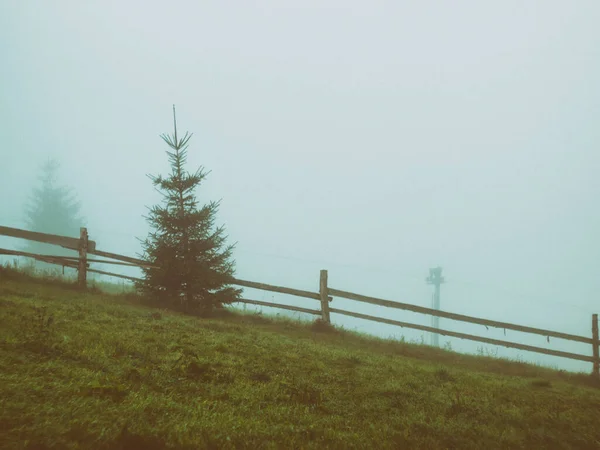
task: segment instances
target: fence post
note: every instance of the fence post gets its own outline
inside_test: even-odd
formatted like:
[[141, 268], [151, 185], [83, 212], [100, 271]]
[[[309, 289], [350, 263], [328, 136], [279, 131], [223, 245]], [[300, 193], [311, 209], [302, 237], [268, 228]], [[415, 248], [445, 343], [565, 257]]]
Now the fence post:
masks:
[[320, 292], [321, 304], [322, 320], [327, 323], [330, 323], [329, 300], [328, 289], [327, 283], [328, 285], [328, 274], [327, 270], [320, 270]]
[[598, 379], [600, 379], [600, 363], [599, 348], [600, 342], [599, 337], [598, 314], [592, 314], [592, 323], [593, 355], [594, 359], [593, 366], [593, 376]]
[[87, 259], [88, 241], [88, 237], [87, 228], [81, 226], [80, 231], [79, 251], [78, 274], [78, 284], [80, 288], [85, 288], [87, 285]]

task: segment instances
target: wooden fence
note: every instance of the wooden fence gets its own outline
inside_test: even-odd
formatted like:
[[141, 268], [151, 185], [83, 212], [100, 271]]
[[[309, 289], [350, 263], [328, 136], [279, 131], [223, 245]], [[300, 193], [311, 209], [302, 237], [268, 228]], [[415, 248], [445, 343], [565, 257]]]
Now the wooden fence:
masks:
[[[237, 302], [282, 309], [321, 316], [322, 321], [331, 323], [330, 314], [336, 314], [444, 335], [452, 337], [545, 354], [593, 363], [592, 375], [600, 379], [600, 358], [599, 353], [600, 343], [598, 325], [598, 314], [592, 314], [592, 336], [588, 337], [462, 315], [395, 301], [366, 296], [333, 288], [328, 285], [328, 270], [320, 270], [319, 293], [238, 279], [234, 279], [232, 285], [291, 295], [318, 301], [320, 308], [316, 309], [286, 305], [249, 299], [241, 299]], [[335, 297], [343, 298], [365, 303], [440, 317], [458, 321], [534, 334], [550, 337], [592, 345], [592, 356], [555, 350], [446, 330], [333, 308], [329, 305]], [[45, 262], [78, 269], [78, 282], [82, 287], [86, 287], [87, 271], [136, 281], [141, 281], [137, 278], [89, 268], [89, 263], [115, 264], [138, 267], [153, 267], [145, 261], [117, 254], [98, 250], [94, 241], [88, 240], [87, 228], [81, 228], [80, 237], [76, 238], [47, 234], [0, 226], [0, 235], [8, 236], [52, 244], [79, 251], [79, 257], [41, 255], [19, 251], [0, 249], [0, 254], [30, 257]], [[117, 261], [89, 259], [88, 254], [109, 258]]]

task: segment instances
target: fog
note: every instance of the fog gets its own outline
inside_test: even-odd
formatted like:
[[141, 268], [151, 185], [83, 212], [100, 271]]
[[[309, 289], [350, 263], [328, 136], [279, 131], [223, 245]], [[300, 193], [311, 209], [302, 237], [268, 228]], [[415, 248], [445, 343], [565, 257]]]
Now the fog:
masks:
[[[563, 2], [546, 0], [526, 2], [182, 2], [35, 2], [5, 1], [0, 3], [2, 78], [0, 86], [0, 226], [24, 227], [23, 209], [43, 162], [51, 155], [61, 160], [61, 180], [74, 188], [81, 202], [90, 237], [103, 250], [136, 256], [149, 229], [143, 216], [160, 198], [145, 174], [168, 173], [167, 147], [158, 135], [172, 132], [172, 104], [177, 106], [178, 129], [192, 131], [188, 161], [190, 172], [201, 166], [212, 172], [197, 193], [201, 202], [222, 199], [217, 221], [225, 226], [231, 242], [238, 242], [234, 255], [239, 278], [316, 291], [321, 268], [329, 270], [330, 287], [430, 307], [433, 288], [425, 283], [430, 267], [443, 266], [441, 310], [587, 336], [591, 335], [591, 314], [599, 312], [600, 188], [600, 84], [600, 3], [593, 1]], [[441, 319], [441, 328], [591, 355], [590, 346], [489, 328]], [[381, 336], [430, 341], [422, 332], [332, 315], [332, 323]], [[576, 371], [590, 371], [592, 364], [486, 345], [482, 346], [498, 355]], [[331, 306], [429, 326], [430, 317], [335, 298]], [[318, 308], [317, 302], [246, 289], [245, 297]], [[441, 336], [440, 342], [473, 354], [481, 344]], [[1, 248], [16, 248], [24, 242], [0, 236]]]

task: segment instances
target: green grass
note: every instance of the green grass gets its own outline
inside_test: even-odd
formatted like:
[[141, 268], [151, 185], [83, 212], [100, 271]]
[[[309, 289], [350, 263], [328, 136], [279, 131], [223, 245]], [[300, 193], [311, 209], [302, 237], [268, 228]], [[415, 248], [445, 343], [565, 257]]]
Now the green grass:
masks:
[[134, 296], [79, 291], [68, 283], [40, 279], [0, 267], [0, 448], [115, 449], [202, 448], [268, 449], [290, 448], [525, 449], [600, 448], [600, 391], [589, 376], [555, 371], [522, 363], [480, 356], [471, 356], [415, 344], [372, 338], [319, 325], [251, 314], [224, 312], [218, 317], [203, 319], [141, 306]]

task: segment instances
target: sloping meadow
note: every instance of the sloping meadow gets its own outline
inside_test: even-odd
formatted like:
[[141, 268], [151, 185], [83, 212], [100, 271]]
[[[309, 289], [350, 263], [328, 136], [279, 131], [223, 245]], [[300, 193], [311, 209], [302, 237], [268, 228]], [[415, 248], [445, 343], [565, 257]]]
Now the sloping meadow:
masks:
[[600, 391], [583, 376], [572, 376], [516, 362], [463, 355], [419, 345], [387, 341], [308, 324], [239, 313], [224, 313], [219, 317], [204, 319], [136, 305], [128, 297], [78, 291], [61, 285], [25, 277], [10, 276], [6, 270], [0, 272], [0, 448], [83, 448], [87, 449], [140, 448], [253, 448], [456, 448], [465, 449], [600, 448]]

